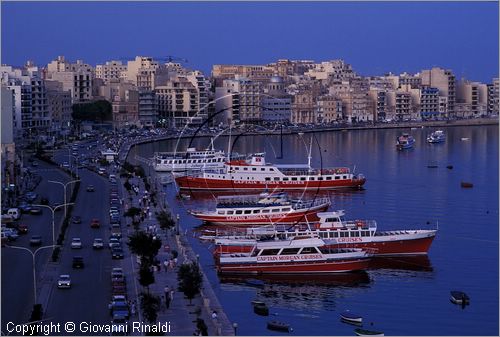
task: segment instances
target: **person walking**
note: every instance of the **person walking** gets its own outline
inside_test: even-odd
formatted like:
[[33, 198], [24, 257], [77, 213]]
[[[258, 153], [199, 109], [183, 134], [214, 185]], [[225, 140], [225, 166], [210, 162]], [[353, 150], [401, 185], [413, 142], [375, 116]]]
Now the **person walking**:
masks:
[[170, 303], [170, 288], [169, 286], [165, 286], [164, 290], [164, 294], [166, 303], [166, 307], [168, 310]]

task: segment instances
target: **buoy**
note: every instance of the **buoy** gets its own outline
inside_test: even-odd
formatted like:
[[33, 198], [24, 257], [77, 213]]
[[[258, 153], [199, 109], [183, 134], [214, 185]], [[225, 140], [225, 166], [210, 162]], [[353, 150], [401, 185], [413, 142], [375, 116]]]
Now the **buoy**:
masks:
[[453, 169], [453, 165], [449, 165], [445, 167], [447, 167], [447, 169]]
[[469, 182], [461, 182], [461, 187], [464, 188], [472, 188], [473, 186], [473, 184]]

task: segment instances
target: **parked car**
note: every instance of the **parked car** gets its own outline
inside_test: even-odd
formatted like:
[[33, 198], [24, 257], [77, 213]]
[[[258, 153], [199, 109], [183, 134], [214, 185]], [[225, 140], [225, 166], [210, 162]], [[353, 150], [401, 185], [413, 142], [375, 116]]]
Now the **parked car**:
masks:
[[32, 207], [29, 203], [25, 201], [21, 201], [18, 205], [18, 207], [21, 211], [23, 213], [29, 213], [31, 211]]
[[115, 237], [111, 237], [109, 240], [109, 241], [108, 245], [110, 249], [114, 248], [115, 247], [121, 247], [121, 243], [119, 239]]
[[71, 248], [74, 249], [81, 249], [82, 247], [82, 243], [80, 238], [73, 238], [71, 244]]
[[58, 284], [58, 288], [71, 288], [71, 280], [69, 275], [65, 274], [59, 276]]
[[41, 215], [42, 213], [42, 208], [38, 207], [32, 207], [30, 211], [30, 214], [35, 215]]
[[90, 226], [92, 228], [100, 228], [100, 221], [97, 219], [92, 219]]
[[42, 243], [42, 237], [39, 235], [35, 235], [31, 237], [30, 242], [30, 246], [40, 246]]
[[79, 256], [75, 256], [74, 258], [73, 256], [72, 267], [75, 268], [84, 268], [84, 264], [83, 257]]
[[122, 248], [120, 247], [114, 247], [113, 246], [111, 256], [112, 254], [112, 259], [122, 259], [124, 258], [124, 254]]
[[95, 238], [93, 244], [93, 248], [96, 249], [102, 249], [104, 245], [103, 240], [100, 238]]

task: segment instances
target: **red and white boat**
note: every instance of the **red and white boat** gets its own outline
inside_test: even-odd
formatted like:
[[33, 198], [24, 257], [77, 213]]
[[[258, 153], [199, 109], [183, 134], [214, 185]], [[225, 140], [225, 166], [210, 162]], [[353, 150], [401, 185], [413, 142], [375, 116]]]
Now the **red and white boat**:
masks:
[[315, 221], [319, 220], [317, 213], [322, 212], [327, 210], [331, 203], [329, 197], [319, 197], [309, 200], [293, 200], [289, 198], [287, 194], [283, 193], [261, 193], [260, 195], [246, 196], [240, 196], [218, 197], [217, 202], [216, 209], [211, 211], [189, 211], [193, 216], [208, 223], [220, 225], [247, 226], [281, 224], [290, 224]]
[[222, 232], [217, 231], [214, 236], [202, 236], [201, 239], [213, 239], [215, 243], [215, 254], [250, 252], [258, 240], [279, 240], [316, 235], [325, 241], [326, 245], [331, 248], [343, 246], [373, 250], [373, 254], [377, 256], [386, 255], [412, 255], [427, 254], [431, 244], [438, 230], [401, 230], [377, 231], [377, 223], [373, 220], [355, 220], [347, 221], [343, 219], [344, 211], [340, 211], [318, 213], [319, 222], [311, 224], [304, 224], [289, 226], [279, 225], [251, 228]]
[[233, 160], [225, 163], [223, 169], [218, 171], [207, 171], [176, 177], [175, 179], [180, 189], [197, 191], [202, 190], [220, 191], [229, 190], [261, 190], [268, 189], [276, 191], [283, 190], [324, 190], [342, 188], [361, 188], [366, 181], [365, 177], [361, 174], [355, 175], [347, 168], [335, 168], [315, 169], [307, 165], [280, 165], [266, 164], [263, 152], [253, 155], [249, 160]]
[[308, 237], [297, 237], [293, 239], [264, 242], [255, 242], [251, 251], [247, 253], [231, 254], [221, 254], [216, 256], [218, 272], [232, 274], [323, 274], [354, 271], [368, 268], [371, 255], [364, 250], [347, 248], [345, 249], [332, 249], [327, 247], [324, 241], [318, 238]]

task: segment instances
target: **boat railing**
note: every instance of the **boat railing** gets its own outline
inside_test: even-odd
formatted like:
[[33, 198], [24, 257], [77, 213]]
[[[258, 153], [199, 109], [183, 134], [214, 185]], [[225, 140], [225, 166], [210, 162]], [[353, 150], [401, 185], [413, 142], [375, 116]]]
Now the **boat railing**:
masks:
[[329, 197], [320, 197], [322, 198], [317, 198], [310, 200], [300, 200], [294, 203], [294, 209], [304, 209], [309, 208], [328, 203], [332, 203]]
[[360, 229], [365, 229], [376, 230], [377, 226], [377, 224], [375, 220], [349, 220], [343, 222], [344, 226], [349, 227], [356, 227]]

